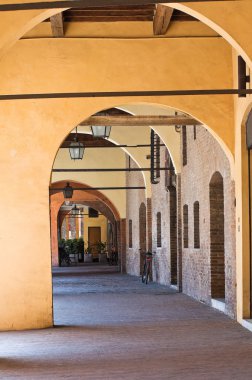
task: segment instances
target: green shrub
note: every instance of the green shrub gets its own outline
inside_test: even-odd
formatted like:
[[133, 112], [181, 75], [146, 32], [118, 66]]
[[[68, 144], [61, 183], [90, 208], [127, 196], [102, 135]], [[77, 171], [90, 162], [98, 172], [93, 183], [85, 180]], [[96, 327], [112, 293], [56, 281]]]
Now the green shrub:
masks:
[[64, 240], [66, 239], [60, 239], [59, 242], [59, 247], [64, 248], [68, 254], [82, 254], [84, 251], [84, 243], [83, 238], [78, 238], [80, 239], [70, 239]]

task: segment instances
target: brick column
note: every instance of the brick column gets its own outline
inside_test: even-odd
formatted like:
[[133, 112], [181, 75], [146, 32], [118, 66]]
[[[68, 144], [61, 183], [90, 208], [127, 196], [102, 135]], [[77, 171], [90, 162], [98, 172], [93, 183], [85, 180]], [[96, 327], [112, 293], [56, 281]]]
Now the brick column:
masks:
[[181, 174], [178, 174], [177, 177], [177, 228], [177, 261], [178, 265], [177, 272], [177, 276], [178, 281], [177, 283], [179, 291], [182, 292], [182, 226], [181, 205]]
[[152, 202], [151, 198], [147, 198], [147, 244], [148, 242], [147, 246], [149, 251], [152, 251], [152, 205], [151, 201]]

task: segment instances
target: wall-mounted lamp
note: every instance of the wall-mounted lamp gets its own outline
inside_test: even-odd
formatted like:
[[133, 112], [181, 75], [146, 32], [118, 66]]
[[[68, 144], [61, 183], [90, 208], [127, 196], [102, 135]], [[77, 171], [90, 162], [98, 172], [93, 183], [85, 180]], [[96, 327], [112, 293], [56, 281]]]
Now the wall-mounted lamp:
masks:
[[84, 153], [84, 145], [80, 142], [78, 140], [77, 126], [76, 129], [76, 134], [74, 138], [74, 141], [70, 143], [69, 150], [70, 156], [72, 160], [82, 160]]
[[111, 130], [111, 126], [91, 126], [91, 130], [93, 135], [93, 137], [100, 138], [109, 138]]
[[66, 186], [63, 190], [64, 198], [72, 198], [73, 194], [73, 189], [68, 182]]

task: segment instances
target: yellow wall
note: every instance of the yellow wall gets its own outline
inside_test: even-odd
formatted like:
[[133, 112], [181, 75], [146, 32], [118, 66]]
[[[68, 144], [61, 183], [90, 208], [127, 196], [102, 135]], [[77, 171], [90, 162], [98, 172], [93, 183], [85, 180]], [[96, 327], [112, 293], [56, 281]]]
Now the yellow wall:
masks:
[[[252, 104], [252, 99], [250, 95], [245, 98], [234, 97], [235, 111], [235, 120], [234, 118], [236, 132], [235, 139], [236, 143], [235, 150], [235, 168], [236, 190], [236, 236], [237, 284], [237, 317], [240, 322], [242, 322], [243, 318], [250, 318], [250, 271], [249, 222], [249, 214], [248, 171], [248, 152], [246, 148], [246, 134], [245, 123]], [[234, 82], [234, 87], [237, 87], [237, 74], [238, 70], [237, 65], [237, 54], [234, 50], [233, 55], [233, 62], [234, 70], [233, 74]]]
[[[68, 169], [73, 168], [77, 169], [92, 168], [123, 168], [125, 163], [125, 154], [121, 149], [113, 148], [106, 148], [90, 149], [86, 148], [83, 159], [81, 160], [72, 161], [70, 158], [68, 149], [60, 149], [56, 157], [53, 168], [62, 169]], [[88, 184], [93, 187], [125, 187], [125, 172], [95, 172], [89, 173], [73, 172], [71, 173], [67, 172], [65, 173], [52, 173], [52, 183], [63, 180], [71, 180]], [[125, 217], [125, 210], [126, 206], [125, 191], [121, 190], [120, 191], [110, 190], [101, 190], [111, 201], [116, 207], [120, 213], [121, 217]]]
[[251, 24], [252, 4], [251, 0], [224, 0], [222, 1], [216, 1], [210, 5], [206, 3], [192, 3], [184, 5], [185, 4], [173, 4], [174, 8], [181, 10], [186, 13], [190, 14], [198, 19], [220, 34], [224, 38], [225, 38], [236, 51], [244, 57], [251, 69], [252, 67], [252, 57], [251, 34]]
[[88, 237], [88, 227], [100, 227], [101, 229], [101, 241], [103, 242], [107, 242], [107, 218], [103, 215], [99, 215], [99, 217], [97, 218], [89, 218], [88, 216], [84, 216], [84, 236], [85, 248], [87, 247]]
[[[115, 23], [107, 22], [84, 22], [69, 22], [71, 23], [64, 22], [64, 36], [67, 38], [85, 37], [102, 38], [107, 37], [112, 38], [144, 38], [164, 38], [190, 36], [194, 37], [197, 36], [217, 36], [217, 33], [204, 24], [197, 22], [186, 21], [182, 23], [180, 22], [171, 22], [166, 35], [158, 36], [153, 36], [153, 22], [137, 22], [132, 22]], [[51, 25], [47, 22], [37, 25], [23, 36], [23, 38], [44, 38], [52, 36]]]
[[[58, 39], [20, 40], [1, 62], [1, 74], [0, 83], [1, 93], [13, 93], [104, 91], [191, 89], [201, 89], [232, 88], [232, 51], [226, 42], [218, 38], [199, 38], [166, 39], [123, 40], [111, 39]], [[233, 153], [234, 146], [233, 121], [233, 102], [231, 96], [188, 96], [186, 97], [168, 97], [139, 99], [129, 98], [110, 99], [109, 105], [117, 105], [139, 101], [147, 101], [153, 103], [163, 104], [187, 112], [212, 128], [226, 144]], [[79, 120], [74, 118], [69, 123], [67, 130], [61, 127], [62, 134], [58, 135], [58, 141], [63, 138], [77, 124], [92, 113], [92, 109], [85, 107]], [[105, 99], [92, 99], [93, 110], [99, 111]], [[41, 105], [52, 106], [55, 112], [54, 100], [49, 101], [45, 100], [36, 102], [37, 108]], [[66, 109], [68, 101], [63, 99], [60, 103], [64, 110], [64, 117], [67, 118], [67, 113], [75, 111]], [[30, 104], [35, 104], [31, 101], [22, 103], [23, 113]], [[90, 100], [85, 99], [85, 105], [90, 104]], [[21, 103], [12, 101], [13, 106]], [[221, 130], [218, 126], [221, 119]]]
[[[1, 135], [0, 144], [1, 158], [0, 165], [3, 184], [11, 185], [3, 188], [2, 194], [4, 199], [3, 212], [11, 221], [11, 230], [6, 217], [1, 223], [1, 238], [4, 255], [0, 260], [3, 274], [0, 279], [1, 292], [0, 304], [5, 305], [0, 324], [0, 329], [26, 328], [47, 326], [52, 323], [51, 272], [48, 190], [51, 169], [57, 149], [71, 129], [92, 114], [102, 109], [116, 105], [139, 102], [147, 102], [166, 105], [186, 111], [206, 123], [216, 131], [232, 151], [234, 143], [232, 124], [232, 98], [225, 96], [213, 97], [147, 97], [140, 98], [61, 99], [0, 102], [0, 125]], [[112, 40], [25, 40], [19, 41], [2, 60], [0, 66], [1, 70], [0, 85], [1, 93], [76, 91], [129, 90], [145, 89], [202, 88], [231, 87], [231, 54], [229, 46], [219, 39], [189, 39], [183, 40]], [[12, 238], [12, 231], [16, 231], [15, 237], [19, 243], [16, 250], [9, 243]], [[29, 237], [19, 228], [26, 219], [26, 229], [29, 233]], [[12, 277], [11, 287], [5, 287]], [[219, 119], [223, 121], [219, 129]], [[204, 74], [211, 71], [211, 76]]]

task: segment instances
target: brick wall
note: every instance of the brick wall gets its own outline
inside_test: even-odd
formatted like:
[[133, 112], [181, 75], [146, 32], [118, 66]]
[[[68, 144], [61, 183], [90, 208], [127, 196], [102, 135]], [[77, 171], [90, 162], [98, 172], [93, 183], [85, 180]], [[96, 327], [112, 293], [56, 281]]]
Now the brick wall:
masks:
[[[165, 173], [164, 171], [160, 171], [160, 182], [152, 186], [152, 249], [156, 254], [153, 263], [153, 280], [163, 284], [171, 285], [171, 266], [170, 227], [170, 201], [171, 193], [166, 190]], [[157, 216], [159, 212], [161, 215], [161, 247], [158, 247], [157, 230]], [[160, 166], [163, 167], [165, 166], [165, 154], [166, 148], [161, 146], [160, 153]]]
[[[128, 274], [135, 275], [140, 275], [140, 255], [139, 251], [140, 247], [140, 241], [144, 244], [143, 230], [141, 233], [142, 237], [140, 237], [140, 224], [139, 211], [141, 204], [144, 205], [146, 211], [146, 201], [145, 190], [140, 189], [138, 190], [128, 190], [126, 194], [127, 209], [126, 216], [126, 270]], [[126, 172], [126, 186], [145, 186], [143, 176], [141, 172]], [[132, 248], [129, 247], [129, 220], [132, 220]], [[137, 167], [137, 166], [131, 159], [131, 168]], [[128, 155], [126, 157], [126, 166], [129, 167]], [[147, 238], [146, 228], [145, 229], [145, 245]]]
[[175, 187], [172, 189], [170, 189], [170, 244], [171, 266], [171, 284], [176, 285], [177, 285], [177, 274], [178, 270], [177, 269], [178, 262], [177, 255], [178, 257], [177, 246], [177, 192]]
[[147, 198], [147, 231], [148, 249], [150, 251], [152, 251], [152, 202], [151, 198]]
[[[205, 128], [196, 126], [196, 139], [195, 139], [193, 127], [187, 127], [187, 164], [182, 167], [181, 178], [181, 206], [188, 204], [188, 248], [182, 248], [182, 268], [183, 292], [199, 300], [211, 304], [211, 297], [223, 297], [224, 293], [220, 284], [225, 276], [225, 293], [226, 311], [231, 317], [235, 316], [235, 306], [236, 302], [235, 287], [235, 212], [234, 183], [231, 178], [230, 165], [225, 153], [217, 142]], [[220, 227], [216, 228], [216, 217], [221, 224], [221, 200], [216, 187], [212, 188], [211, 197], [211, 209], [210, 206], [210, 182], [213, 176], [217, 171], [223, 179], [224, 203], [223, 213], [224, 234], [220, 232]], [[200, 248], [194, 248], [194, 203], [199, 201], [199, 222]], [[221, 244], [223, 245], [225, 256], [225, 274], [223, 270], [224, 256], [220, 254], [222, 249]], [[219, 246], [215, 245], [216, 239], [220, 242]], [[216, 284], [213, 284], [214, 279], [213, 273], [214, 271]], [[211, 265], [211, 247], [212, 249], [212, 268]], [[214, 266], [218, 265], [217, 272]], [[212, 212], [212, 219], [209, 218]], [[218, 283], [217, 278], [221, 281]]]
[[182, 256], [182, 228], [181, 199], [181, 174], [177, 174], [176, 182], [176, 186], [177, 206], [177, 283], [179, 291], [182, 292], [183, 288], [182, 279], [182, 263], [183, 265]]
[[[177, 280], [177, 214], [176, 189], [174, 188], [170, 191], [166, 190], [165, 172], [160, 170], [160, 182], [152, 186], [152, 198], [145, 200], [145, 192], [142, 190], [127, 191], [127, 220], [126, 224], [127, 248], [127, 257], [126, 262], [127, 272], [131, 274], [139, 275], [143, 262], [139, 253], [139, 247], [144, 250], [148, 249], [156, 253], [153, 262], [153, 280], [163, 284], [176, 284]], [[126, 173], [126, 179], [127, 186], [141, 186], [144, 184], [142, 174], [138, 172]], [[160, 156], [160, 167], [165, 167], [166, 147], [161, 147]], [[132, 248], [129, 247], [129, 220], [132, 220]], [[158, 240], [158, 229], [161, 233]], [[160, 220], [159, 228], [157, 225], [158, 220]], [[131, 162], [133, 168], [135, 164]], [[172, 202], [171, 208], [169, 203]]]
[[[146, 252], [147, 248], [147, 213], [146, 206], [144, 202], [143, 201], [140, 205], [139, 210], [139, 247], [141, 251], [142, 252]], [[144, 263], [144, 258], [143, 254], [140, 254], [140, 274], [142, 274], [142, 271]]]

